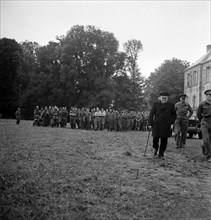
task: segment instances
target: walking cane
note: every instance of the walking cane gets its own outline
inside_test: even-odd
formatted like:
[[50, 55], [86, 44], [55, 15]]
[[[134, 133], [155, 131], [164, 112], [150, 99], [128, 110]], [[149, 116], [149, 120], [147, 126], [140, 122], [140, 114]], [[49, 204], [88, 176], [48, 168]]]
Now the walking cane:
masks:
[[149, 129], [147, 140], [147, 142], [145, 147], [144, 156], [146, 156], [146, 153], [148, 145], [150, 133], [150, 131]]

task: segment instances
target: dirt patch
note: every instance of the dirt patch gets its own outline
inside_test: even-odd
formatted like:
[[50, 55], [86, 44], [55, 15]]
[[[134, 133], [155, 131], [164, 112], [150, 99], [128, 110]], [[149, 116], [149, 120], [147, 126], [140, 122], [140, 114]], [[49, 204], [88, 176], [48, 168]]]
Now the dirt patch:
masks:
[[132, 219], [179, 220], [207, 220], [211, 219], [211, 164], [207, 163], [201, 152], [201, 140], [196, 139], [188, 139], [186, 149], [176, 149], [174, 139], [170, 138], [164, 160], [152, 158], [151, 137], [146, 156], [143, 156], [148, 133], [135, 131], [121, 132], [73, 130], [69, 128], [53, 128], [33, 127], [31, 121], [22, 121], [18, 127], [13, 120], [4, 120], [0, 119], [0, 135], [1, 139], [0, 148], [0, 219], [77, 219], [98, 220], [102, 219], [125, 220]]

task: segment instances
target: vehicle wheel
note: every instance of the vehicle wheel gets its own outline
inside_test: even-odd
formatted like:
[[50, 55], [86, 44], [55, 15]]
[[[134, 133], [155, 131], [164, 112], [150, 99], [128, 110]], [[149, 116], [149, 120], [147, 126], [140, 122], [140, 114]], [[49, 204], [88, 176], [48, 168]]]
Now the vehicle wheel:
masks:
[[202, 133], [200, 133], [202, 132], [198, 133], [198, 138], [201, 139], [202, 139]]
[[192, 138], [193, 137], [193, 133], [189, 132], [189, 138]]

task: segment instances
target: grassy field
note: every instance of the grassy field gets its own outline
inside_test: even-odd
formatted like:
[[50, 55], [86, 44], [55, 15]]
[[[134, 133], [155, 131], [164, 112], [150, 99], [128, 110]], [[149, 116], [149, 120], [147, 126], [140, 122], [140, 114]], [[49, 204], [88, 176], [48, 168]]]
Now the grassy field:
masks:
[[15, 120], [6, 120], [0, 119], [0, 219], [23, 220], [51, 220], [55, 219], [74, 220], [137, 220], [141, 219], [152, 220], [211, 220], [211, 164], [207, 163], [201, 152], [201, 140], [195, 138], [187, 140], [187, 147], [183, 149], [175, 149], [174, 137], [170, 138], [164, 160], [152, 157], [152, 137], [150, 137], [147, 155], [143, 156], [147, 138], [148, 132], [130, 131], [126, 132], [91, 131], [70, 129], [69, 123], [67, 128], [33, 127], [32, 122], [22, 120], [19, 126], [15, 124]]

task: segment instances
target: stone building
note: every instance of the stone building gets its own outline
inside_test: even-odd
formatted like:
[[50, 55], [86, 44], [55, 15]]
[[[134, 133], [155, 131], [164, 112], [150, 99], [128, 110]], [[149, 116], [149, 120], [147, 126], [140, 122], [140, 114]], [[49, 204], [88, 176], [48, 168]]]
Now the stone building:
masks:
[[206, 54], [205, 54], [188, 68], [185, 70], [184, 77], [184, 93], [188, 96], [187, 100], [192, 107], [194, 111], [193, 117], [194, 116], [196, 116], [196, 111], [198, 106], [200, 102], [205, 100], [204, 90], [211, 89], [211, 45], [207, 45], [206, 50]]

